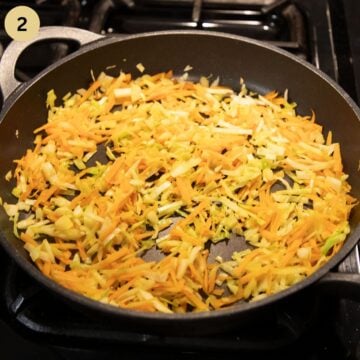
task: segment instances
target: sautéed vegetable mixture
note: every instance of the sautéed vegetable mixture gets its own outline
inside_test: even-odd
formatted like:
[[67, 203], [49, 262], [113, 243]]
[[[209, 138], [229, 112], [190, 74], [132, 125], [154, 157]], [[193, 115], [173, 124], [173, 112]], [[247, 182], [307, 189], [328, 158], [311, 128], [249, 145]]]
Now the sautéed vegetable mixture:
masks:
[[[14, 182], [14, 202], [2, 204], [14, 225], [15, 235], [21, 239], [32, 260], [45, 275], [67, 288], [96, 300], [123, 308], [149, 312], [178, 313], [215, 310], [242, 300], [255, 301], [287, 288], [310, 275], [330, 259], [341, 247], [349, 231], [348, 217], [355, 202], [343, 170], [339, 144], [332, 141], [332, 134], [323, 135], [321, 126], [315, 122], [315, 115], [301, 116], [296, 113], [296, 105], [274, 91], [263, 96], [251, 92], [240, 81], [240, 91], [233, 90], [203, 77], [197, 82], [175, 77], [171, 71], [153, 75], [143, 74], [135, 79], [122, 71], [117, 78], [102, 73], [88, 88], [66, 95], [58, 106], [54, 90], [48, 92], [47, 105], [49, 109], [47, 123], [34, 131], [34, 146], [15, 162], [17, 168], [7, 174], [7, 179]], [[213, 244], [226, 241], [246, 243], [246, 248], [232, 253], [231, 258], [209, 255]], [[150, 260], [144, 254], [157, 250], [159, 259]]]

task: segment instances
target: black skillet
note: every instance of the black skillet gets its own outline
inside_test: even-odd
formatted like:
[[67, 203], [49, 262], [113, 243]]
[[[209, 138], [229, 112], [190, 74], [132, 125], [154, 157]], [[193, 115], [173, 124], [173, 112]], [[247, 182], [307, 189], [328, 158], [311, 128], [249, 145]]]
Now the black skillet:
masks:
[[[172, 69], [176, 75], [181, 75], [188, 64], [192, 66], [191, 79], [212, 75], [220, 77], [221, 83], [237, 89], [239, 85], [239, 78], [243, 77], [250, 89], [262, 93], [275, 89], [281, 92], [288, 88], [291, 99], [296, 100], [300, 114], [308, 114], [314, 110], [325, 131], [332, 129], [335, 141], [340, 142], [345, 170], [349, 175], [353, 195], [360, 200], [360, 179], [358, 171], [360, 156], [360, 111], [353, 101], [335, 82], [306, 62], [284, 51], [254, 40], [226, 34], [194, 31], [167, 31], [120, 37], [106, 38], [83, 30], [61, 27], [42, 28], [37, 38], [29, 42], [13, 42], [7, 47], [0, 64], [0, 83], [5, 102], [0, 118], [0, 195], [3, 201], [11, 202], [11, 184], [4, 180], [5, 173], [14, 166], [12, 160], [21, 157], [27, 148], [32, 146], [33, 136], [32, 131], [46, 121], [47, 113], [45, 106], [46, 94], [53, 87], [59, 99], [68, 92], [89, 85], [91, 69], [95, 75], [108, 68], [108, 73], [115, 75], [121, 70], [139, 75], [136, 64], [143, 63], [147, 73], [155, 73]], [[32, 263], [21, 242], [13, 234], [13, 228], [2, 208], [0, 212], [0, 242], [17, 264], [41, 284], [69, 303], [84, 311], [110, 320], [127, 328], [167, 334], [183, 334], [219, 332], [244, 324], [290, 299], [309, 288], [355, 299], [360, 301], [360, 274], [332, 272], [345, 258], [356, 245], [360, 237], [360, 206], [356, 206], [351, 215], [351, 232], [340, 252], [310, 277], [284, 291], [257, 302], [249, 303], [240, 303], [224, 309], [210, 312], [181, 314], [144, 313], [120, 309], [91, 300], [64, 288], [43, 275]], [[70, 40], [84, 46], [76, 52], [50, 66], [29, 82], [21, 84], [14, 77], [15, 64], [23, 50], [32, 43], [48, 39]]]

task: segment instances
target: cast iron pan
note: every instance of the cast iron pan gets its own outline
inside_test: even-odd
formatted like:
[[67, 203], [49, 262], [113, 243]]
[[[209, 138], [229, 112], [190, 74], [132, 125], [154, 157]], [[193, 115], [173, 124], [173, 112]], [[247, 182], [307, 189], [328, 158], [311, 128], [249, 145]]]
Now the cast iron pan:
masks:
[[[32, 146], [33, 136], [32, 131], [46, 121], [47, 115], [45, 104], [47, 92], [53, 88], [60, 99], [68, 92], [89, 85], [91, 69], [96, 75], [108, 67], [116, 64], [107, 72], [114, 75], [121, 69], [136, 76], [140, 75], [135, 64], [142, 63], [148, 73], [155, 73], [172, 69], [176, 75], [181, 75], [188, 64], [192, 66], [191, 79], [211, 75], [220, 77], [221, 83], [237, 89], [241, 75], [250, 89], [262, 93], [272, 90], [283, 91], [288, 88], [291, 99], [297, 102], [299, 112], [305, 115], [315, 111], [319, 123], [323, 125], [325, 133], [332, 129], [335, 141], [340, 141], [345, 170], [348, 174], [353, 196], [360, 198], [360, 179], [358, 171], [360, 156], [360, 111], [348, 95], [332, 80], [309, 64], [284, 51], [262, 43], [242, 37], [212, 32], [196, 31], [170, 31], [149, 33], [124, 37], [105, 38], [83, 30], [61, 27], [41, 28], [39, 36], [31, 44], [46, 39], [71, 40], [84, 45], [81, 49], [49, 67], [29, 82], [21, 84], [14, 79], [15, 64], [20, 54], [30, 43], [16, 42], [10, 44], [4, 54], [0, 66], [0, 82], [5, 102], [0, 118], [0, 195], [4, 201], [11, 202], [11, 185], [3, 179], [7, 171], [14, 167], [12, 160], [21, 157], [27, 148]], [[310, 286], [316, 290], [333, 291], [340, 295], [360, 300], [360, 274], [331, 272], [347, 255], [354, 248], [360, 237], [360, 206], [356, 206], [351, 215], [351, 232], [340, 252], [313, 275], [284, 291], [254, 303], [240, 303], [224, 309], [210, 312], [179, 314], [145, 313], [120, 309], [94, 301], [64, 288], [43, 275], [32, 263], [21, 242], [13, 236], [12, 225], [1, 207], [0, 214], [0, 239], [2, 245], [13, 259], [28, 273], [41, 284], [80, 309], [110, 320], [125, 327], [154, 333], [179, 334], [220, 332], [250, 321], [262, 312], [271, 310], [271, 306], [277, 306]]]

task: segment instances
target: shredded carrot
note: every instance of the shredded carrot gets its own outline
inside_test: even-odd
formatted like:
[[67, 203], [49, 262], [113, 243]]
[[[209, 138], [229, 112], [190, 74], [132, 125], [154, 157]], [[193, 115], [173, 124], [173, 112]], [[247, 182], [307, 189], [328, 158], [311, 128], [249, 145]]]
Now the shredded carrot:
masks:
[[82, 104], [85, 101], [101, 86], [101, 82], [97, 80], [98, 81], [94, 81], [92, 85], [84, 92], [80, 99], [78, 99], [78, 105]]
[[[174, 77], [172, 71], [152, 75], [144, 74], [135, 79], [125, 72], [114, 78], [102, 72], [88, 88], [66, 97], [61, 105], [55, 106], [55, 90], [48, 91], [48, 122], [34, 130], [34, 146], [15, 162], [16, 169], [7, 174], [7, 181], [14, 181], [14, 202], [2, 204], [14, 225], [14, 232], [22, 241], [31, 258], [43, 273], [67, 288], [101, 302], [138, 311], [174, 313], [215, 310], [243, 300], [255, 301], [283, 290], [309, 276], [340, 250], [350, 230], [348, 220], [356, 201], [350, 194], [351, 189], [342, 165], [340, 145], [333, 142], [332, 131], [324, 137], [313, 112], [308, 117], [296, 114], [296, 105], [275, 91], [262, 95], [249, 92], [244, 84], [238, 92], [202, 77], [197, 83]], [[234, 251], [229, 258], [214, 257], [211, 253], [212, 245], [225, 240], [244, 250]], [[148, 251], [157, 253], [156, 260], [147, 260]]]

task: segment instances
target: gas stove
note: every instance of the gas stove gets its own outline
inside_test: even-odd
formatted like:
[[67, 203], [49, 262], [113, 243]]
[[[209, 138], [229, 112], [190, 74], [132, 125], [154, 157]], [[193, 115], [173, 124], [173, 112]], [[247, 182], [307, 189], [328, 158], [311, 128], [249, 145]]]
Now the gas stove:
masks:
[[[117, 327], [91, 318], [59, 300], [32, 280], [0, 249], [0, 343], [6, 359], [18, 359], [24, 357], [32, 359], [112, 359], [116, 357], [164, 359], [170, 357], [184, 359], [202, 358], [213, 359], [228, 356], [243, 356], [247, 358], [306, 359], [360, 359], [360, 304], [352, 301], [326, 298], [316, 294], [310, 289], [282, 304], [259, 323], [239, 327], [230, 332], [203, 336], [169, 336], [127, 331], [126, 325]], [[60, 0], [56, 1], [34, 0], [25, 3], [39, 13], [41, 26], [64, 25], [87, 29], [108, 36], [116, 36], [156, 30], [179, 29], [194, 29], [225, 32], [251, 37], [280, 47], [308, 61], [337, 81], [356, 102], [360, 105], [360, 29], [357, 23], [360, 12], [359, 0], [154, 0]], [[36, 44], [24, 52], [18, 63], [16, 75], [19, 80], [26, 81], [50, 64], [62, 57], [76, 50], [75, 44], [62, 42]], [[360, 272], [358, 248], [335, 270]], [[0, 5], [0, 19], [2, 23], [6, 12], [21, 2], [13, 1], [2, 1]], [[0, 28], [0, 55], [11, 39]]]

